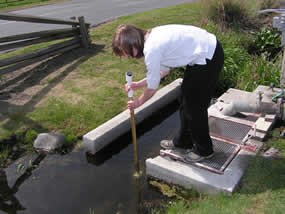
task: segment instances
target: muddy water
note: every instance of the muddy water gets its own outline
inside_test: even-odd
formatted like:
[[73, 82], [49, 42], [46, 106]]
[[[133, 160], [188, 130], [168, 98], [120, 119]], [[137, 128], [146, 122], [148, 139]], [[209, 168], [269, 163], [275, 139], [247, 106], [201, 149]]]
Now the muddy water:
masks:
[[161, 194], [158, 190], [149, 185], [148, 179], [145, 175], [145, 160], [150, 157], [154, 157], [158, 155], [160, 148], [159, 141], [173, 135], [179, 125], [177, 109], [177, 104], [172, 104], [137, 127], [139, 157], [142, 174], [141, 179], [136, 179], [133, 175], [135, 167], [133, 160], [133, 149], [131, 141], [131, 134], [129, 133], [119, 138], [102, 151], [95, 155], [89, 155], [82, 151], [76, 151], [63, 155], [58, 154], [46, 155], [34, 155], [25, 157], [10, 166], [4, 170], [0, 170], [0, 213], [53, 214], [57, 213], [62, 214], [98, 214], [102, 213], [106, 214], [113, 213], [131, 214], [138, 213], [151, 213], [151, 209], [159, 207], [166, 203], [168, 199]]

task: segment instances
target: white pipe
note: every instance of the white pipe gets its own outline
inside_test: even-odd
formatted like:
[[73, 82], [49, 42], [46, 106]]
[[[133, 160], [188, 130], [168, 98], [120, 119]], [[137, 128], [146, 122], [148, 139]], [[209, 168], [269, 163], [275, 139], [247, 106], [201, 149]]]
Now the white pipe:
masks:
[[[127, 73], [126, 71], [126, 77], [127, 85], [130, 86], [132, 82], [132, 76], [133, 78], [132, 72], [128, 71]], [[128, 93], [128, 98], [131, 99], [132, 99], [134, 94], [133, 90], [129, 90]]]
[[277, 113], [277, 109], [276, 104], [273, 103], [272, 105], [261, 102], [251, 103], [244, 101], [234, 100], [236, 101], [231, 101], [229, 104], [225, 105], [221, 111], [220, 111], [223, 115], [230, 116], [234, 115], [239, 112], [262, 113], [273, 114], [275, 114]]
[[224, 106], [221, 112], [224, 115], [231, 116], [239, 112], [252, 112], [257, 113], [258, 109], [258, 106], [256, 104], [252, 103], [250, 103], [242, 101], [231, 101], [230, 104]]

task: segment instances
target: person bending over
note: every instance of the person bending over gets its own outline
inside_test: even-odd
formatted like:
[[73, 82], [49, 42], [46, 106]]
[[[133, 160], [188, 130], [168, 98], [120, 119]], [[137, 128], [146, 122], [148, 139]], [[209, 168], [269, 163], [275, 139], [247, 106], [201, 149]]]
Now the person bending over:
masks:
[[112, 44], [112, 48], [115, 55], [122, 57], [140, 58], [144, 57], [144, 60], [147, 71], [146, 78], [136, 82], [132, 82], [126, 90], [136, 90], [145, 86], [145, 89], [139, 98], [128, 102], [128, 108], [131, 110], [138, 108], [155, 94], [159, 86], [161, 78], [165, 77], [169, 73], [171, 68], [181, 67], [185, 67], [183, 80], [181, 85], [180, 114], [180, 128], [173, 140], [164, 140], [160, 142], [161, 147], [168, 149], [172, 149], [175, 147], [186, 149], [185, 161], [196, 162], [213, 156], [214, 152], [211, 138], [209, 133], [208, 116], [207, 110], [211, 100], [213, 93], [218, 82], [219, 74], [223, 68], [224, 58], [224, 53], [221, 45], [214, 34], [210, 33], [203, 29], [189, 25], [173, 24], [158, 26], [148, 30], [141, 29], [133, 25], [123, 25], [117, 27]]

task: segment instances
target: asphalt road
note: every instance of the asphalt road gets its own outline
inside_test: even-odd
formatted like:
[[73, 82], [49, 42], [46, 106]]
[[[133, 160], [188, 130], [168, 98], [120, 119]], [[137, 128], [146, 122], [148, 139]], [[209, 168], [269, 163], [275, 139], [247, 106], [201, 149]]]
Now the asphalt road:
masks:
[[[93, 26], [106, 21], [122, 16], [135, 13], [149, 10], [157, 8], [161, 8], [179, 4], [193, 2], [193, 0], [73, 0], [49, 5], [30, 8], [11, 12], [12, 13], [23, 14], [27, 15], [40, 16], [47, 18], [54, 18], [68, 20], [74, 16], [78, 17], [80, 16], [84, 16], [86, 21]], [[0, 20], [0, 37], [42, 30], [54, 29], [55, 28], [64, 27], [55, 25], [30, 23], [10, 21]]]

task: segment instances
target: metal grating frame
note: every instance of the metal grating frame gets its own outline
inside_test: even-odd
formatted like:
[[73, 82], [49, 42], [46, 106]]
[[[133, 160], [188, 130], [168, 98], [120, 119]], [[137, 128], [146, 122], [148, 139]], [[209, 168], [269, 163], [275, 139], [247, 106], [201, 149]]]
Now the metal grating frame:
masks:
[[227, 141], [232, 142], [238, 144], [243, 144], [243, 140], [247, 135], [251, 128], [251, 126], [250, 126], [227, 120], [210, 116], [209, 119], [209, 123], [210, 135], [217, 138], [224, 139]]
[[212, 138], [214, 150], [214, 155], [212, 158], [203, 160], [203, 161], [195, 163], [193, 164], [201, 168], [203, 168], [215, 173], [222, 174], [226, 168], [237, 154], [240, 150], [241, 148], [239, 145], [233, 144], [226, 142], [224, 142], [221, 140], [214, 139]]

